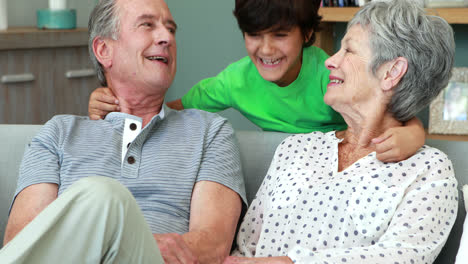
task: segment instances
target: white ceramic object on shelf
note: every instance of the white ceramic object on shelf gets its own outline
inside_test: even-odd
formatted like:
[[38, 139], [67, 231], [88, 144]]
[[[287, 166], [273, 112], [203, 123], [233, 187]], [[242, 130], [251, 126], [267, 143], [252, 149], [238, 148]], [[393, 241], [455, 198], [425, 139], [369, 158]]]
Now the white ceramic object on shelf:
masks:
[[63, 10], [67, 8], [67, 0], [49, 0], [49, 9], [54, 10]]
[[7, 0], [0, 0], [0, 30], [4, 30], [7, 29], [8, 25], [7, 12]]

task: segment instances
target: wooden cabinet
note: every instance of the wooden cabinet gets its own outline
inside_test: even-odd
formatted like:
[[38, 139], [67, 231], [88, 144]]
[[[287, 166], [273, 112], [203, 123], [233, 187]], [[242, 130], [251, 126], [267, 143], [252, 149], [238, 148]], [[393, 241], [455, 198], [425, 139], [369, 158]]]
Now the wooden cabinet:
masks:
[[57, 114], [66, 114], [87, 115], [87, 107], [89, 95], [99, 84], [95, 75], [88, 55], [87, 44], [87, 31], [83, 29], [63, 31], [41, 30], [30, 28], [0, 30], [0, 123], [15, 124], [42, 124]]

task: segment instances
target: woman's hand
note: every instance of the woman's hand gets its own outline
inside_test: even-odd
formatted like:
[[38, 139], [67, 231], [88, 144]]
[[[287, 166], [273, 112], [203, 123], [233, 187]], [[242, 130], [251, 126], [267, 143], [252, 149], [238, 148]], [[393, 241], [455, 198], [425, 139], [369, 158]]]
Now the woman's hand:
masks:
[[267, 257], [255, 258], [241, 257], [229, 256], [224, 260], [223, 264], [293, 264], [292, 260], [288, 257], [284, 256], [278, 257]]
[[372, 143], [376, 144], [376, 156], [380, 161], [387, 162], [394, 162], [404, 160], [415, 154], [424, 144], [425, 140], [425, 132], [422, 124], [416, 117], [407, 122], [405, 126], [400, 127], [390, 128], [377, 138], [372, 139]]
[[110, 88], [105, 87], [101, 87], [94, 90], [90, 96], [88, 110], [90, 119], [95, 120], [103, 119], [106, 115], [110, 112], [120, 111], [119, 102], [115, 97]]

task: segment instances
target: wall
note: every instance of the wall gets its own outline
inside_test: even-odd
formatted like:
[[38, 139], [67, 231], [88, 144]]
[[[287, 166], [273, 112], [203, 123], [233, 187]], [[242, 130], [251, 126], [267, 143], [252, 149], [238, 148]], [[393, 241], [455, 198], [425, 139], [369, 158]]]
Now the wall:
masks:
[[[195, 1], [177, 0], [166, 0], [179, 27], [177, 35], [178, 51], [178, 72], [172, 86], [167, 95], [167, 101], [179, 98], [201, 79], [215, 75], [225, 68], [228, 64], [246, 56], [243, 40], [232, 12], [234, 8], [234, 0], [223, 1], [215, 0], [199, 0]], [[8, 17], [9, 26], [32, 26], [36, 24], [36, 9], [47, 8], [48, 0], [8, 0], [8, 14], [14, 14]], [[468, 67], [468, 25], [454, 25], [457, 48], [456, 67]], [[86, 27], [88, 16], [97, 0], [69, 0], [69, 8], [77, 8], [78, 22], [78, 27]], [[234, 127], [238, 129], [259, 129], [251, 123], [236, 111], [228, 110], [220, 113], [229, 118]], [[335, 27], [336, 31], [336, 40], [335, 47], [339, 48], [339, 41], [343, 36], [346, 27], [346, 23], [337, 23]], [[428, 111], [426, 108], [418, 116], [427, 126]]]
[[[238, 60], [246, 55], [243, 39], [232, 12], [234, 8], [234, 0], [225, 1], [213, 0], [182, 1], [180, 0], [167, 0], [169, 7], [178, 26], [178, 31], [176, 36], [178, 48], [178, 70], [175, 80], [166, 97], [167, 101], [179, 98], [201, 79], [214, 76], [231, 63]], [[236, 129], [242, 129], [257, 130], [258, 128], [236, 111], [231, 109], [219, 113], [228, 118]]]
[[[30, 26], [36, 26], [36, 10], [48, 8], [48, 0], [7, 0], [8, 15], [8, 25], [13, 27]], [[68, 8], [77, 10], [77, 27], [87, 27], [87, 23], [89, 15], [97, 0], [68, 0]]]

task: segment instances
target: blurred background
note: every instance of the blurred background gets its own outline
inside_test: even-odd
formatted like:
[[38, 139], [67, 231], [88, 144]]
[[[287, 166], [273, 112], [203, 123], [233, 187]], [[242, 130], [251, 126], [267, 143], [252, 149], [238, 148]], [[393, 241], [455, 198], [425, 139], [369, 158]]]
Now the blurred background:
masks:
[[[178, 55], [178, 71], [174, 82], [166, 97], [167, 101], [179, 98], [201, 79], [216, 75], [229, 64], [241, 58], [246, 56], [242, 35], [232, 14], [234, 6], [234, 0], [225, 1], [213, 0], [199, 0], [195, 1], [177, 0], [166, 0], [179, 28], [177, 35]], [[48, 8], [48, 0], [7, 0], [8, 20], [8, 31], [17, 27], [36, 27], [36, 9]], [[455, 67], [468, 67], [468, 24], [454, 24], [455, 35], [457, 48]], [[97, 0], [68, 0], [68, 7], [77, 10], [77, 28], [86, 28], [88, 17]], [[220, 113], [228, 118], [236, 129], [258, 129], [234, 110], [228, 110]], [[346, 23], [334, 23], [334, 50], [339, 49], [341, 39], [346, 29]], [[0, 32], [0, 59], [2, 52], [15, 50], [15, 47], [2, 47], [2, 43], [5, 39], [6, 35]], [[427, 128], [428, 120], [428, 109], [425, 109], [418, 115]], [[78, 114], [86, 114], [85, 98], [79, 102], [82, 109]], [[5, 98], [6, 91], [0, 85], [0, 97]], [[53, 83], [54, 86], [69, 85]], [[67, 87], [56, 87], [56, 89], [67, 89]], [[20, 63], [28, 63], [27, 58]], [[94, 83], [85, 85], [89, 86], [98, 85]], [[5, 120], [0, 120], [3, 123], [12, 121]], [[54, 62], [47, 67], [54, 67]], [[26, 49], [25, 52], [35, 52]], [[91, 87], [86, 92], [95, 89]], [[3, 73], [0, 66], [0, 75]]]

